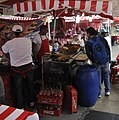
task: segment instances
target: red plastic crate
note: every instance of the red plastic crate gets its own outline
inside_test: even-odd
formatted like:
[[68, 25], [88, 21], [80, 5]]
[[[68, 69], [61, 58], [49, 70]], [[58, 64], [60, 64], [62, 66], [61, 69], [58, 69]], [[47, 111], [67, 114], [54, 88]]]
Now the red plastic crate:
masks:
[[116, 56], [117, 64], [119, 64], [119, 53], [117, 57]]
[[77, 95], [77, 91], [72, 85], [68, 85], [70, 86], [67, 86], [66, 91], [66, 103], [67, 107], [71, 113], [73, 113], [77, 112], [78, 108], [78, 105], [77, 100], [78, 102], [77, 97], [78, 99]]
[[49, 115], [56, 116], [61, 116], [62, 114], [62, 106], [58, 106], [58, 108], [55, 107], [58, 105], [41, 105], [39, 104], [37, 109], [38, 111], [39, 116], [42, 117]]
[[115, 65], [115, 66], [111, 68], [111, 72], [110, 77], [112, 83], [117, 83], [115, 82], [119, 81], [119, 65]]
[[50, 96], [38, 96], [38, 100], [37, 103], [46, 104], [50, 104], [57, 105], [55, 104], [62, 105], [62, 98], [64, 97], [60, 97]]
[[[38, 97], [37, 102], [38, 103], [43, 104], [47, 104], [58, 105], [62, 105], [63, 93], [63, 92], [61, 89], [59, 92], [55, 94], [56, 93], [52, 94], [50, 94], [52, 93], [48, 94], [48, 90], [46, 93], [41, 91], [39, 93], [37, 97]], [[42, 92], [42, 93], [41, 94], [41, 92]]]

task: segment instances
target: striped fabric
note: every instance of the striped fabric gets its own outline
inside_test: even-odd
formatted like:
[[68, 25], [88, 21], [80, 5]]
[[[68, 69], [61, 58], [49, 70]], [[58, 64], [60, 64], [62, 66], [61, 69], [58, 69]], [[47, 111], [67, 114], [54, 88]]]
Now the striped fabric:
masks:
[[19, 109], [14, 108], [9, 106], [4, 105], [0, 105], [0, 120], [39, 120], [39, 117], [37, 113], [26, 111]]
[[85, 12], [90, 13], [100, 14], [109, 15], [111, 16], [112, 14], [112, 2], [110, 1], [98, 1], [94, 0], [94, 1], [76, 0], [38, 0], [34, 1], [30, 1], [28, 2], [18, 3], [14, 4], [13, 7], [14, 15], [19, 14], [32, 13], [44, 11], [47, 11], [60, 9], [66, 7], [78, 9]]
[[2, 15], [1, 14], [0, 19], [6, 20], [19, 21], [29, 21], [40, 20], [44, 20], [45, 22], [46, 18], [45, 16], [43, 17], [36, 18], [26, 17], [14, 16]]
[[0, 15], [0, 19], [2, 19], [6, 20], [4, 19], [9, 20], [22, 21], [32, 21], [36, 20], [45, 19], [45, 17], [43, 18], [34, 18], [26, 17], [14, 16], [8, 16], [2, 15], [1, 17]]

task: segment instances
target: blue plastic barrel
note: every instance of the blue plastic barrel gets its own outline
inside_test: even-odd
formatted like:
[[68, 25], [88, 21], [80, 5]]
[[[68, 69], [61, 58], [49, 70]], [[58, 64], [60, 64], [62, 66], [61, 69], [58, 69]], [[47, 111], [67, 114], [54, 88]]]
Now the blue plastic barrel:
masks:
[[95, 105], [96, 102], [98, 97], [99, 91], [99, 76], [97, 71], [97, 67], [93, 65], [79, 65], [76, 73], [76, 77], [74, 81], [74, 85], [77, 89], [78, 93], [78, 101], [79, 105], [83, 106], [84, 107], [90, 107], [94, 105]]

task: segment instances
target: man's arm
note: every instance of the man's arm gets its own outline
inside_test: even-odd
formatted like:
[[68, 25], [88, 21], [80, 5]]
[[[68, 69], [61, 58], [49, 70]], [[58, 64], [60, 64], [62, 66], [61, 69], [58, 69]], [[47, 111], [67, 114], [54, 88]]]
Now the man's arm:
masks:
[[104, 37], [101, 37], [101, 39], [107, 50], [109, 57], [109, 62], [111, 59], [111, 53], [110, 48], [107, 41]]
[[6, 42], [2, 47], [1, 49], [5, 57], [9, 60], [10, 60], [10, 58], [8, 46]]
[[41, 47], [42, 42], [40, 37], [41, 36], [37, 35], [33, 38], [32, 45], [32, 49], [33, 55], [35, 60], [37, 60], [37, 56], [39, 51]]
[[94, 63], [92, 52], [91, 48], [91, 44], [88, 42], [87, 41], [85, 45], [86, 53], [87, 55], [90, 60]]

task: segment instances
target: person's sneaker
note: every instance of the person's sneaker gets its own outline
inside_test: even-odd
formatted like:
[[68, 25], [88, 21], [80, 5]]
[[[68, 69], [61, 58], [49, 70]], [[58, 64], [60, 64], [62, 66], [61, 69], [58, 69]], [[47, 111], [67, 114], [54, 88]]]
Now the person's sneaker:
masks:
[[101, 98], [101, 94], [97, 96], [99, 97], [97, 98]]
[[110, 96], [110, 92], [105, 92], [105, 96]]

